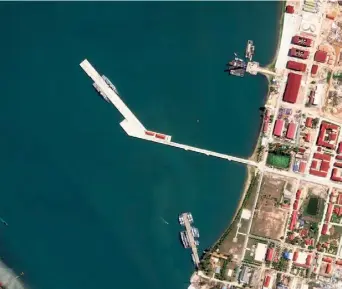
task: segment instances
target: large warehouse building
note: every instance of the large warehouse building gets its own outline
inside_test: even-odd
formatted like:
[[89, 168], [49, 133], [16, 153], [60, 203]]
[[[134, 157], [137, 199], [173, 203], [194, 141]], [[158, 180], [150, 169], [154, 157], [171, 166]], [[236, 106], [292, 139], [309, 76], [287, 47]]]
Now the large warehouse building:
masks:
[[294, 73], [289, 73], [288, 76], [288, 78], [285, 90], [283, 97], [283, 101], [291, 103], [295, 103], [297, 99], [298, 94], [301, 82], [302, 76], [298, 74]]

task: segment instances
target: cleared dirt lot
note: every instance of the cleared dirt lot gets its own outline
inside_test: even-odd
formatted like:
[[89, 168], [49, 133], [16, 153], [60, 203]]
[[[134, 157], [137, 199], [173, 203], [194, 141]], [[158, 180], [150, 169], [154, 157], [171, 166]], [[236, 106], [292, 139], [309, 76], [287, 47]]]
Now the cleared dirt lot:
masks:
[[264, 176], [254, 217], [252, 226], [251, 233], [258, 236], [279, 240], [283, 236], [286, 223], [288, 216], [288, 212], [280, 208], [279, 205], [283, 197], [283, 193], [285, 190], [293, 194], [296, 186], [295, 180], [289, 178], [285, 178], [274, 174], [270, 175], [269, 174]]

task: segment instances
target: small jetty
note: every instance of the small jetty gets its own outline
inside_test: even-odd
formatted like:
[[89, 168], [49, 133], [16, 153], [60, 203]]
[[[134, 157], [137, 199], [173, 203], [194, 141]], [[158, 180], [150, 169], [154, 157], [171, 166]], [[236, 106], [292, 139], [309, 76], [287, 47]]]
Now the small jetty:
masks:
[[231, 61], [227, 64], [228, 68], [224, 70], [230, 74], [230, 75], [242, 77], [244, 76], [246, 72], [252, 75], [256, 75], [256, 74], [260, 73], [268, 77], [271, 76], [276, 76], [276, 73], [266, 68], [260, 67], [259, 63], [255, 61], [252, 61], [253, 57], [255, 53], [255, 46], [253, 41], [252, 40], [248, 40], [247, 42], [245, 54], [245, 59], [247, 60], [242, 60], [244, 59], [238, 57], [236, 53], [234, 53], [235, 57], [234, 60]]
[[242, 77], [243, 77], [246, 71], [247, 67], [247, 63], [242, 59], [238, 57], [236, 53], [234, 53], [235, 57], [232, 61], [228, 62], [227, 67], [225, 70], [225, 72], [227, 72], [231, 75]]
[[199, 246], [199, 241], [195, 239], [200, 237], [199, 236], [199, 231], [197, 228], [190, 226], [193, 222], [193, 218], [191, 213], [187, 212], [188, 213], [184, 213], [180, 214], [178, 218], [179, 220], [180, 225], [184, 226], [186, 230], [181, 232], [180, 233], [180, 237], [183, 244], [184, 248], [191, 248], [192, 250], [192, 259], [196, 267], [198, 267], [199, 263], [199, 258], [197, 248], [198, 244]]
[[248, 40], [246, 48], [245, 57], [247, 59], [250, 61], [252, 61], [253, 55], [254, 57], [255, 48], [254, 44], [252, 40]]

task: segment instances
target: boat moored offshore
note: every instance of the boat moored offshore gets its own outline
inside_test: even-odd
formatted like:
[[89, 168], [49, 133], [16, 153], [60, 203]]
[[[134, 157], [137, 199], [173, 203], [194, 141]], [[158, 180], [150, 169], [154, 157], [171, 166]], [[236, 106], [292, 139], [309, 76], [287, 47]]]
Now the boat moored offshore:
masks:
[[184, 219], [182, 215], [178, 215], [180, 216], [178, 217], [180, 225], [184, 225]]

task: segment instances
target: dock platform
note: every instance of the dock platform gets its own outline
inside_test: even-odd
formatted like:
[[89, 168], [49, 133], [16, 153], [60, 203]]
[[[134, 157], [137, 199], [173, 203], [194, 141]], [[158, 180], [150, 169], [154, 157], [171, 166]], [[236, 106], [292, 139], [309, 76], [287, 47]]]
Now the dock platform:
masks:
[[115, 91], [109, 87], [102, 77], [89, 62], [86, 58], [79, 64], [87, 74], [98, 86], [103, 94], [107, 96], [110, 101], [118, 110], [123, 115], [124, 119], [120, 124], [126, 133], [130, 136], [166, 145], [183, 149], [189, 151], [197, 152], [198, 153], [223, 159], [230, 161], [253, 166], [258, 167], [259, 165], [257, 162], [250, 160], [216, 152], [187, 145], [171, 141], [171, 136], [166, 134], [147, 130], [130, 109], [126, 105]]
[[197, 249], [194, 238], [192, 234], [191, 227], [188, 217], [188, 215], [187, 213], [183, 213], [182, 216], [184, 221], [184, 225], [186, 229], [187, 236], [191, 246], [192, 252], [194, 258], [194, 262], [196, 266], [197, 268], [200, 262]]
[[248, 62], [246, 71], [252, 75], [257, 75], [255, 74], [259, 73], [266, 75], [270, 75], [274, 76], [278, 75], [274, 72], [262, 67], [261, 68], [259, 64], [260, 63], [252, 61], [254, 62]]

